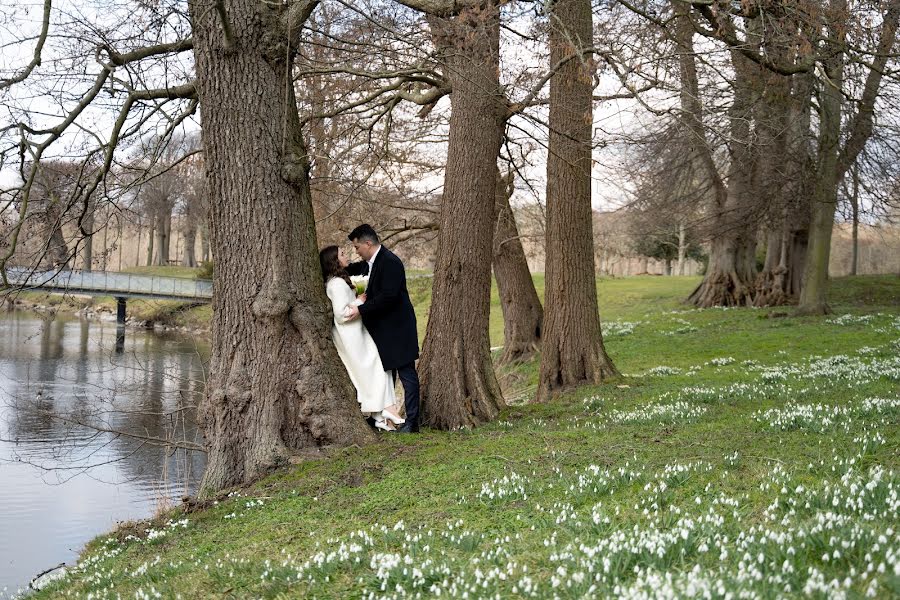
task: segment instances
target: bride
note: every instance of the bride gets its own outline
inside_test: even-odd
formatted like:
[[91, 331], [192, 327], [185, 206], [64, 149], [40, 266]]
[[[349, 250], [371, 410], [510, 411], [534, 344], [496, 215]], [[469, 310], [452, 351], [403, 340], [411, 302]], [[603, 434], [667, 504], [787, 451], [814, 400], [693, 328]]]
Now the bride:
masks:
[[345, 315], [350, 306], [361, 304], [345, 269], [349, 263], [345, 253], [336, 246], [328, 246], [321, 250], [319, 255], [327, 293], [332, 305], [333, 313], [332, 335], [339, 355], [357, 391], [357, 399], [364, 414], [374, 420], [375, 427], [385, 430], [395, 430], [396, 426], [404, 423], [403, 419], [396, 414], [394, 384], [391, 374], [383, 369], [376, 345], [360, 319], [347, 321]]

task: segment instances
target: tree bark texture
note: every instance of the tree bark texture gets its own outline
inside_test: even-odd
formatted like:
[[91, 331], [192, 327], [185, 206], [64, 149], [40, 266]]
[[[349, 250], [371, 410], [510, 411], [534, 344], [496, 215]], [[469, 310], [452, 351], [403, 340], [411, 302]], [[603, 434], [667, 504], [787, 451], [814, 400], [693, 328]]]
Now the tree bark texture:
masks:
[[854, 167], [853, 174], [853, 191], [850, 198], [852, 213], [852, 233], [851, 231], [852, 241], [850, 275], [853, 276], [857, 275], [858, 263], [858, 238], [859, 216], [859, 200], [858, 193], [859, 189], [858, 170]]
[[550, 65], [556, 65], [571, 57], [550, 79], [549, 114], [549, 144], [547, 166], [547, 205], [544, 327], [537, 399], [544, 402], [560, 391], [579, 385], [599, 383], [617, 372], [604, 347], [600, 325], [594, 268], [591, 197], [592, 75], [592, 14], [589, 0], [561, 0], [552, 5], [550, 17]]
[[61, 203], [58, 198], [52, 198], [47, 203], [46, 209], [37, 215], [37, 225], [41, 230], [38, 238], [47, 240], [45, 249], [39, 258], [41, 264], [47, 264], [52, 268], [58, 268], [66, 264], [69, 259], [69, 251], [62, 230], [62, 221], [63, 217]]
[[[819, 85], [819, 125], [817, 159], [811, 202], [810, 237], [802, 290], [798, 310], [802, 314], [826, 314], [830, 311], [826, 302], [828, 271], [827, 271], [837, 192], [839, 182], [838, 163], [840, 148], [842, 109], [842, 93], [845, 65], [845, 59], [839, 46], [846, 35], [840, 25], [836, 24], [830, 28], [830, 34], [837, 37], [829, 42], [832, 52], [822, 63], [827, 81]], [[847, 10], [846, 0], [833, 0], [832, 5], [839, 10], [835, 15], [836, 20]]]
[[499, 80], [499, 8], [492, 0], [478, 7], [466, 8], [457, 16], [445, 19], [429, 17], [433, 38], [452, 86], [449, 137], [433, 288], [433, 297], [419, 369], [424, 423], [434, 428], [451, 429], [476, 426], [495, 418], [504, 403], [491, 361], [488, 331], [491, 275], [491, 256], [495, 217], [495, 193], [497, 166], [506, 111]]
[[155, 229], [156, 237], [153, 264], [159, 266], [167, 266], [170, 254], [171, 226], [171, 207], [167, 205], [166, 207], [161, 207], [156, 216], [156, 224]]
[[91, 270], [93, 263], [93, 242], [94, 220], [93, 207], [91, 207], [90, 212], [83, 217], [83, 227], [88, 233], [83, 236], [81, 253], [82, 263], [82, 268], [86, 270]]
[[[810, 205], [809, 198], [813, 172], [809, 152], [812, 138], [811, 127], [811, 105], [813, 89], [813, 74], [800, 73], [787, 77], [770, 72], [756, 119], [765, 144], [761, 150], [760, 167], [757, 173], [757, 188], [769, 192], [766, 204], [768, 227], [768, 241], [764, 267], [757, 277], [754, 295], [754, 305], [762, 307], [797, 303], [801, 292], [810, 217]], [[771, 55], [781, 62], [787, 61], [792, 39], [796, 41], [796, 23], [788, 17], [784, 23], [779, 23], [782, 33], [775, 36]], [[805, 61], [808, 57], [801, 54], [797, 58]]]
[[755, 273], [754, 260], [755, 237], [748, 230], [745, 220], [746, 207], [742, 203], [746, 200], [748, 147], [750, 103], [747, 79], [752, 68], [744, 57], [736, 57], [735, 99], [730, 111], [733, 132], [730, 176], [727, 185], [719, 172], [706, 138], [693, 41], [695, 31], [688, 4], [676, 3], [676, 15], [675, 26], [681, 83], [680, 106], [684, 124], [689, 133], [692, 168], [707, 182], [712, 200], [713, 223], [711, 248], [708, 267], [703, 280], [687, 300], [698, 306], [724, 306], [746, 305], [751, 299], [751, 287]]
[[197, 230], [196, 226], [189, 226], [183, 230], [184, 240], [184, 244], [182, 261], [182, 265], [186, 267], [196, 267], [197, 265], [195, 250]]
[[332, 319], [319, 269], [308, 177], [308, 163], [291, 85], [285, 86], [295, 48], [286, 48], [276, 9], [251, 0], [226, 0], [229, 37], [224, 34], [221, 18], [210, 1], [192, 0], [189, 5], [192, 14], [198, 91], [201, 103], [212, 251], [215, 257], [211, 359], [206, 391], [199, 413], [208, 452], [208, 465], [201, 484], [201, 496], [232, 485], [249, 482], [285, 461], [295, 451], [311, 447], [364, 443], [374, 438], [359, 412], [355, 392], [334, 347], [330, 334]]
[[156, 236], [154, 222], [155, 224], [155, 218], [153, 218], [151, 224], [149, 232], [148, 242], [148, 246], [146, 260], [146, 266], [153, 266], [153, 261], [155, 257], [154, 252], [154, 242]]
[[496, 204], [497, 217], [493, 241], [493, 269], [497, 284], [504, 323], [504, 347], [500, 362], [505, 364], [529, 359], [539, 349], [543, 322], [543, 308], [534, 285], [510, 203], [513, 187], [513, 173], [500, 177], [498, 172], [496, 192]]
[[211, 259], [210, 252], [209, 233], [207, 227], [202, 227], [200, 232], [201, 238], [201, 261], [207, 262]]
[[[763, 270], [758, 274], [753, 305], [758, 307], [777, 306], [796, 303], [802, 288], [802, 279], [807, 243], [807, 229], [803, 227], [792, 227], [789, 219], [785, 219], [780, 228], [770, 230], [767, 237], [766, 257]], [[800, 214], [798, 218], [805, 216]]]
[[827, 314], [830, 310], [827, 303], [828, 271], [832, 236], [839, 184], [849, 168], [854, 164], [873, 132], [875, 105], [887, 63], [895, 45], [900, 14], [900, 0], [891, 0], [884, 11], [877, 50], [874, 54], [857, 108], [847, 127], [846, 141], [841, 145], [842, 132], [841, 128], [845, 56], [846, 25], [848, 6], [847, 0], [832, 0], [829, 10], [834, 16], [828, 27], [827, 53], [822, 66], [827, 81], [821, 83], [819, 93], [820, 118], [818, 155], [815, 183], [812, 199], [812, 216], [803, 284], [798, 310], [802, 314]]
[[728, 111], [730, 135], [729, 148], [729, 174], [726, 194], [717, 194], [714, 210], [713, 236], [707, 270], [702, 281], [689, 297], [688, 302], [698, 307], [727, 306], [746, 306], [752, 303], [756, 275], [755, 256], [757, 211], [752, 194], [755, 153], [750, 137], [750, 124], [754, 92], [759, 86], [754, 86], [759, 67], [737, 51], [731, 51], [735, 71], [734, 98]]

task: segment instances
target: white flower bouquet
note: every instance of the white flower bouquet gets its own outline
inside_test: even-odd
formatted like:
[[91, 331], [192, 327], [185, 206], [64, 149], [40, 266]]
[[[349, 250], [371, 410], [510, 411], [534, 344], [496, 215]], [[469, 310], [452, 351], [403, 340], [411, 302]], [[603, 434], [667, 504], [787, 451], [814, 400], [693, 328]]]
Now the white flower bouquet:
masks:
[[350, 279], [354, 286], [357, 296], [361, 295], [365, 293], [367, 289], [369, 279], [369, 275], [361, 275], [357, 276], [351, 276]]

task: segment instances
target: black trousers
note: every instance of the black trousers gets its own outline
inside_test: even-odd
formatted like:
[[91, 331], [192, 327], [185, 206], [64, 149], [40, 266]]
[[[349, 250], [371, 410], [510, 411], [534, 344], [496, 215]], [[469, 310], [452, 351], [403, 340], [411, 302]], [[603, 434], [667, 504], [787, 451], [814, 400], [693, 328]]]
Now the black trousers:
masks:
[[399, 377], [403, 386], [406, 416], [406, 422], [414, 426], [419, 424], [419, 411], [420, 389], [418, 374], [415, 368], [415, 363], [411, 363], [393, 371], [394, 382]]

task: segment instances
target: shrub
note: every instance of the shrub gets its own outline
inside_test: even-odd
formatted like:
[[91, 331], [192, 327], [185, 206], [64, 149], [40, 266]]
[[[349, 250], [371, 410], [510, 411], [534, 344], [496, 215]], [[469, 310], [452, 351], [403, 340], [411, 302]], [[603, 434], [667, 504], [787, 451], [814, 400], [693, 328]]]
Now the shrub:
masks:
[[213, 261], [202, 261], [196, 278], [203, 279], [212, 279], [213, 273], [213, 268], [214, 264]]

